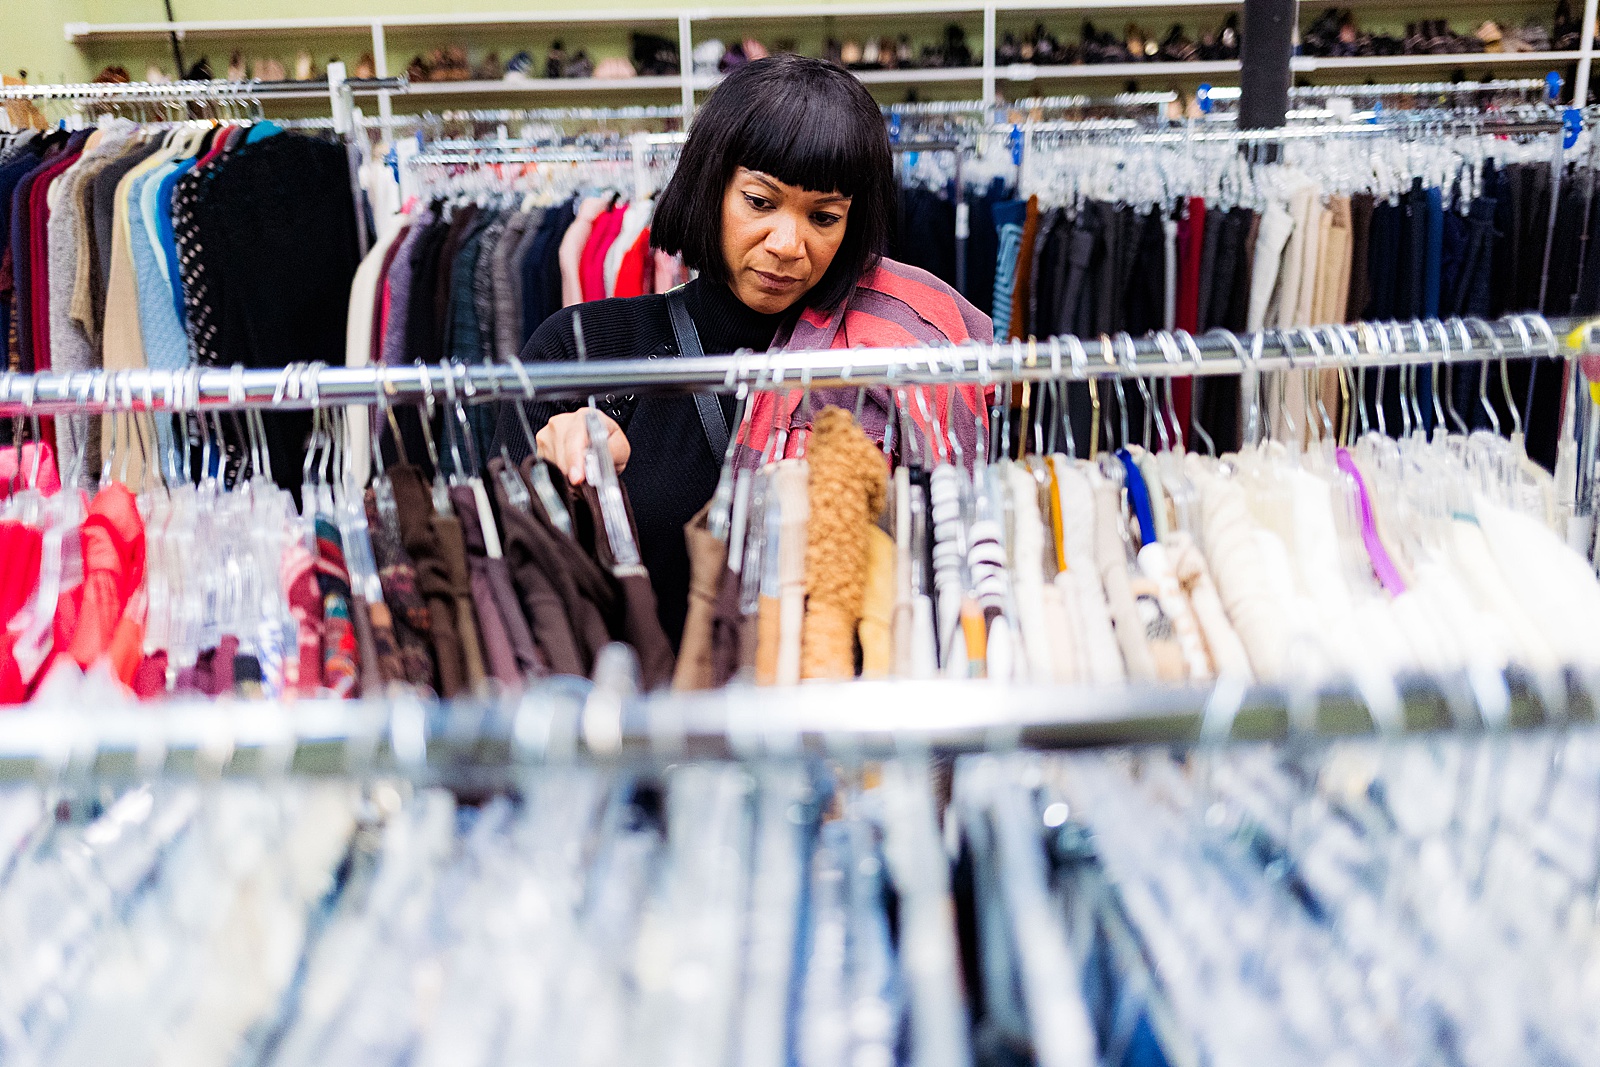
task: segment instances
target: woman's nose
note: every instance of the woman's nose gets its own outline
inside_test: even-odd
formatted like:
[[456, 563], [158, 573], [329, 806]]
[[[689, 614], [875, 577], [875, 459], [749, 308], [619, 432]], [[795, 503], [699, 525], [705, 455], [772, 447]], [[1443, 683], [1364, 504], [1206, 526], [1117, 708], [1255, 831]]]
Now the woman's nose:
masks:
[[765, 245], [770, 252], [785, 259], [795, 259], [803, 254], [804, 244], [801, 233], [801, 222], [787, 213], [779, 212], [767, 234]]

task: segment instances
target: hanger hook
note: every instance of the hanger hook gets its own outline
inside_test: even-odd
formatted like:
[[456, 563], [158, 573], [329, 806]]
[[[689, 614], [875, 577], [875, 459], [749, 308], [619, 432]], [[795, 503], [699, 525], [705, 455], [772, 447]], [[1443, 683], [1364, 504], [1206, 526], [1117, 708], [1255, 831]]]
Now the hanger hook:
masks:
[[1117, 343], [1122, 346], [1124, 363], [1141, 396], [1144, 409], [1144, 421], [1142, 444], [1146, 451], [1150, 451], [1150, 437], [1153, 422], [1164, 452], [1170, 449], [1170, 438], [1163, 419], [1159, 414], [1149, 386], [1138, 365], [1136, 344], [1129, 332], [1121, 331], [1116, 336]]
[[[1489, 366], [1490, 360], [1480, 360], [1479, 390], [1481, 406], [1489, 418], [1495, 436], [1501, 435], [1501, 423], [1487, 395]], [[1467, 325], [1475, 330], [1481, 329], [1489, 338], [1491, 347], [1496, 347], [1492, 327], [1481, 318], [1474, 317], [1467, 320]]]

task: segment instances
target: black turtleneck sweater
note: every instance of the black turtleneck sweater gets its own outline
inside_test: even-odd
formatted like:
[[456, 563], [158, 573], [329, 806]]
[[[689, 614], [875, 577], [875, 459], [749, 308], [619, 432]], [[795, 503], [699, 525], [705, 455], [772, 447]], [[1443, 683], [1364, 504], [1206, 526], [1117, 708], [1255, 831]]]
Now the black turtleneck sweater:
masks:
[[[687, 606], [690, 567], [682, 528], [714, 494], [722, 457], [713, 455], [691, 395], [610, 395], [596, 396], [596, 403], [624, 429], [631, 446], [631, 457], [621, 479], [627, 490], [639, 531], [641, 556], [650, 573], [662, 624], [675, 649], [680, 642]], [[575, 360], [579, 357], [573, 328], [573, 313], [580, 312], [588, 359], [631, 359], [679, 356], [663, 294], [611, 299], [561, 309], [536, 328], [521, 356], [524, 362]], [[696, 278], [685, 287], [685, 301], [706, 354], [726, 354], [744, 348], [765, 352], [791, 312], [770, 316], [753, 311], [721, 283]], [[519, 460], [532, 451], [512, 408], [503, 406], [496, 429], [494, 454], [503, 442], [513, 459]], [[577, 409], [576, 403], [543, 402], [529, 405], [528, 412], [534, 433], [555, 413]], [[732, 419], [733, 399], [722, 397], [725, 418]]]

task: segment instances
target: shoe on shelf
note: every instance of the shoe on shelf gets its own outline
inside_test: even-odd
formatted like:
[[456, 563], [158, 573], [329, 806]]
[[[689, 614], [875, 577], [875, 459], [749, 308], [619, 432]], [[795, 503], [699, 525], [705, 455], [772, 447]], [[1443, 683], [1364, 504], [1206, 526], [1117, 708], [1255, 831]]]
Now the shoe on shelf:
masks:
[[595, 65], [584, 49], [578, 49], [571, 57], [563, 69], [562, 77], [576, 79], [585, 79], [594, 77]]
[[1007, 32], [996, 49], [995, 61], [997, 66], [1010, 66], [1022, 62], [1021, 49], [1013, 33]]
[[695, 45], [692, 51], [692, 60], [693, 70], [696, 75], [714, 75], [719, 72], [721, 60], [727, 49], [722, 41], [712, 38]]
[[505, 69], [496, 51], [489, 51], [484, 58], [472, 71], [473, 79], [483, 81], [500, 80], [504, 77]]
[[226, 75], [227, 80], [236, 82], [246, 80], [247, 74], [241, 50], [235, 48], [231, 53]]
[[1555, 10], [1550, 35], [1553, 51], [1578, 51], [1581, 31], [1579, 20], [1574, 17], [1569, 0], [1558, 0]]
[[528, 81], [534, 77], [534, 60], [531, 54], [525, 50], [521, 50], [512, 56], [507, 62], [504, 76], [504, 80], [511, 81]]
[[677, 45], [669, 39], [650, 33], [634, 32], [631, 36], [631, 52], [634, 65], [640, 74], [646, 76], [664, 76], [677, 75], [681, 69]]
[[1197, 58], [1198, 52], [1196, 44], [1187, 37], [1181, 24], [1174, 23], [1160, 45], [1158, 57], [1163, 62], [1188, 62]]
[[[364, 52], [357, 61], [353, 78], [367, 80], [376, 78], [375, 61], [371, 52]], [[230, 62], [230, 72], [233, 67]]]
[[1552, 50], [1552, 43], [1549, 31], [1538, 21], [1530, 19], [1517, 31], [1516, 36], [1523, 47], [1523, 51], [1539, 52]]

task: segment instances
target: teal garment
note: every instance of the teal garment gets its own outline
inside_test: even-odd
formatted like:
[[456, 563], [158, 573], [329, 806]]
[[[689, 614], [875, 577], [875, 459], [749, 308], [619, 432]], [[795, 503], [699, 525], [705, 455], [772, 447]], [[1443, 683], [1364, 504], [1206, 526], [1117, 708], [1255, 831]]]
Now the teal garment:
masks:
[[[168, 290], [169, 281], [159, 265], [143, 213], [135, 208], [127, 211], [129, 239], [138, 308], [140, 336], [147, 366], [154, 370], [177, 370], [188, 366], [191, 362], [186, 334], [173, 309]], [[130, 208], [137, 204], [146, 184], [156, 179], [161, 167], [136, 178], [129, 191]], [[168, 419], [155, 419], [159, 445], [163, 455], [171, 446], [171, 430]]]
[[257, 123], [251, 128], [246, 138], [246, 144], [254, 144], [283, 132], [283, 128], [270, 120]]
[[[187, 366], [190, 362], [187, 338], [181, 323], [175, 315], [170, 293], [170, 277], [162, 267], [155, 246], [156, 236], [150, 232], [143, 212], [130, 209], [127, 214], [140, 324], [140, 334], [147, 364], [151, 369], [174, 370]], [[159, 167], [136, 179], [130, 191], [130, 202], [138, 201], [152, 182], [158, 181], [163, 169]]]
[[993, 295], [993, 313], [994, 341], [1002, 343], [1008, 338], [1013, 310], [1015, 287], [1027, 207], [1026, 201], [1014, 200], [995, 204], [993, 211], [998, 247]]
[[185, 319], [184, 292], [178, 252], [172, 218], [173, 202], [176, 186], [180, 179], [194, 169], [199, 160], [192, 158], [183, 161], [162, 176], [156, 192], [155, 205], [156, 236], [164, 253], [165, 264], [170, 284], [170, 293], [180, 329], [184, 327]]

